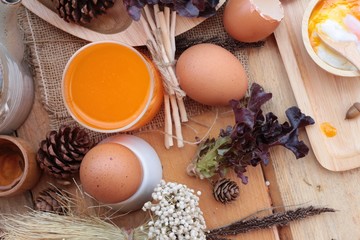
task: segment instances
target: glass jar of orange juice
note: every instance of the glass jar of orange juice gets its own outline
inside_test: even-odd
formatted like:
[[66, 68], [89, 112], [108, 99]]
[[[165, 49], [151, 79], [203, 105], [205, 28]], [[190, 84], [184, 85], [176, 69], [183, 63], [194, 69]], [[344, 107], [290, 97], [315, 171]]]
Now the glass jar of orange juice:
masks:
[[77, 51], [70, 59], [65, 68], [63, 75], [62, 88], [62, 92], [65, 105], [71, 116], [79, 123], [90, 130], [107, 133], [134, 130], [143, 126], [151, 120], [159, 110], [163, 100], [163, 90], [161, 77], [150, 60], [139, 52], [134, 48], [118, 42], [108, 41], [89, 43]]

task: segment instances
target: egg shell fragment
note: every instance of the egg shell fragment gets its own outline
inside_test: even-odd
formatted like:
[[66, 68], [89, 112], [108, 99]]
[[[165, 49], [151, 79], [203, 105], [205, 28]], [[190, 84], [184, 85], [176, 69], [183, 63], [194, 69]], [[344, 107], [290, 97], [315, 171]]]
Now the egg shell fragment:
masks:
[[245, 96], [248, 86], [248, 81], [246, 73], [241, 63], [232, 53], [221, 47], [213, 44], [198, 44], [189, 48], [182, 53], [178, 59], [176, 66], [176, 73], [181, 87], [189, 97], [198, 102], [206, 105], [217, 106], [223, 106], [228, 105], [230, 100], [234, 99], [239, 100]]
[[121, 144], [111, 143], [101, 143], [92, 148], [83, 158], [80, 168], [80, 178], [84, 191], [89, 194], [101, 203], [117, 203], [125, 200], [132, 196], [138, 189], [142, 181], [143, 170], [139, 160], [135, 154], [129, 149]]
[[224, 10], [223, 21], [224, 27], [227, 33], [236, 40], [243, 42], [255, 42], [263, 40], [273, 33], [280, 23], [284, 16], [284, 11], [280, 1], [276, 0], [228, 0]]

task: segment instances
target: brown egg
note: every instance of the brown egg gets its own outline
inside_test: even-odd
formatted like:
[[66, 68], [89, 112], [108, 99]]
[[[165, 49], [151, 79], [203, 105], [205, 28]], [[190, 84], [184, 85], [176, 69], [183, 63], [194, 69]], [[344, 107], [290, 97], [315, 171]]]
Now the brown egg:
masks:
[[176, 73], [181, 87], [189, 97], [203, 104], [214, 106], [223, 106], [228, 105], [230, 100], [234, 99], [238, 100], [244, 97], [248, 86], [248, 82], [246, 73], [241, 63], [232, 53], [221, 47], [213, 44], [199, 44], [189, 48], [182, 53], [179, 58], [176, 65]]
[[280, 23], [284, 16], [284, 12], [280, 0], [228, 0], [224, 10], [223, 21], [224, 27], [227, 33], [235, 39], [244, 42], [254, 42], [263, 40], [274, 32]]
[[125, 200], [132, 196], [136, 192], [140, 185], [142, 180], [142, 167], [136, 155], [126, 147], [120, 144], [114, 143], [103, 143], [95, 146], [84, 156], [80, 168], [80, 178], [84, 191], [89, 194], [100, 202], [105, 203], [117, 203]]

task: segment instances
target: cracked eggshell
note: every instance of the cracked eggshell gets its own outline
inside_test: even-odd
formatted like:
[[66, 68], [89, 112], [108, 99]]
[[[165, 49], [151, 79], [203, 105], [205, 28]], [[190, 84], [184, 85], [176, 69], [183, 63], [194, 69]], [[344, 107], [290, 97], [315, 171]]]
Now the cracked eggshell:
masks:
[[246, 73], [241, 63], [232, 53], [221, 47], [213, 44], [197, 44], [184, 51], [177, 60], [176, 69], [176, 73], [181, 87], [189, 97], [198, 102], [206, 105], [215, 106], [223, 106], [228, 105], [230, 100], [234, 99], [238, 100], [244, 97], [246, 93], [248, 85], [248, 81]]
[[263, 40], [273, 33], [280, 23], [284, 16], [284, 11], [280, 1], [278, 0], [228, 0], [228, 1], [224, 10], [223, 21], [224, 27], [227, 33], [236, 40], [243, 42], [255, 42]]

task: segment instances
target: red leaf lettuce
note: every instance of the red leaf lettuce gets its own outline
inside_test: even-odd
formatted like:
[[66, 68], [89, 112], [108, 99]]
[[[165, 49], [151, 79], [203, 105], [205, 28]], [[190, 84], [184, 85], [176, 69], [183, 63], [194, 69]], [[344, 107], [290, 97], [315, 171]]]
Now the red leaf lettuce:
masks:
[[216, 7], [220, 0], [123, 0], [123, 3], [126, 8], [128, 13], [132, 19], [138, 21], [141, 16], [141, 12], [144, 6], [148, 4], [149, 5], [159, 4], [161, 6], [166, 6], [175, 11], [181, 16], [186, 17], [208, 17], [213, 16], [216, 12]]
[[302, 113], [298, 107], [290, 107], [285, 112], [289, 122], [279, 123], [278, 118], [274, 113], [269, 112], [264, 115], [261, 106], [272, 98], [272, 93], [266, 93], [260, 85], [252, 83], [249, 99], [245, 108], [238, 100], [231, 100], [230, 104], [234, 112], [235, 118], [235, 124], [226, 128], [221, 130], [218, 138], [208, 139], [199, 146], [198, 152], [192, 163], [189, 167], [189, 172], [202, 178], [210, 178], [217, 174], [223, 177], [229, 168], [234, 170], [238, 177], [241, 178], [244, 184], [248, 183], [248, 178], [244, 174], [248, 165], [256, 166], [260, 163], [268, 164], [270, 159], [269, 148], [280, 145], [293, 152], [296, 158], [302, 158], [308, 154], [309, 149], [304, 142], [298, 139], [299, 128], [315, 123], [312, 118]]

